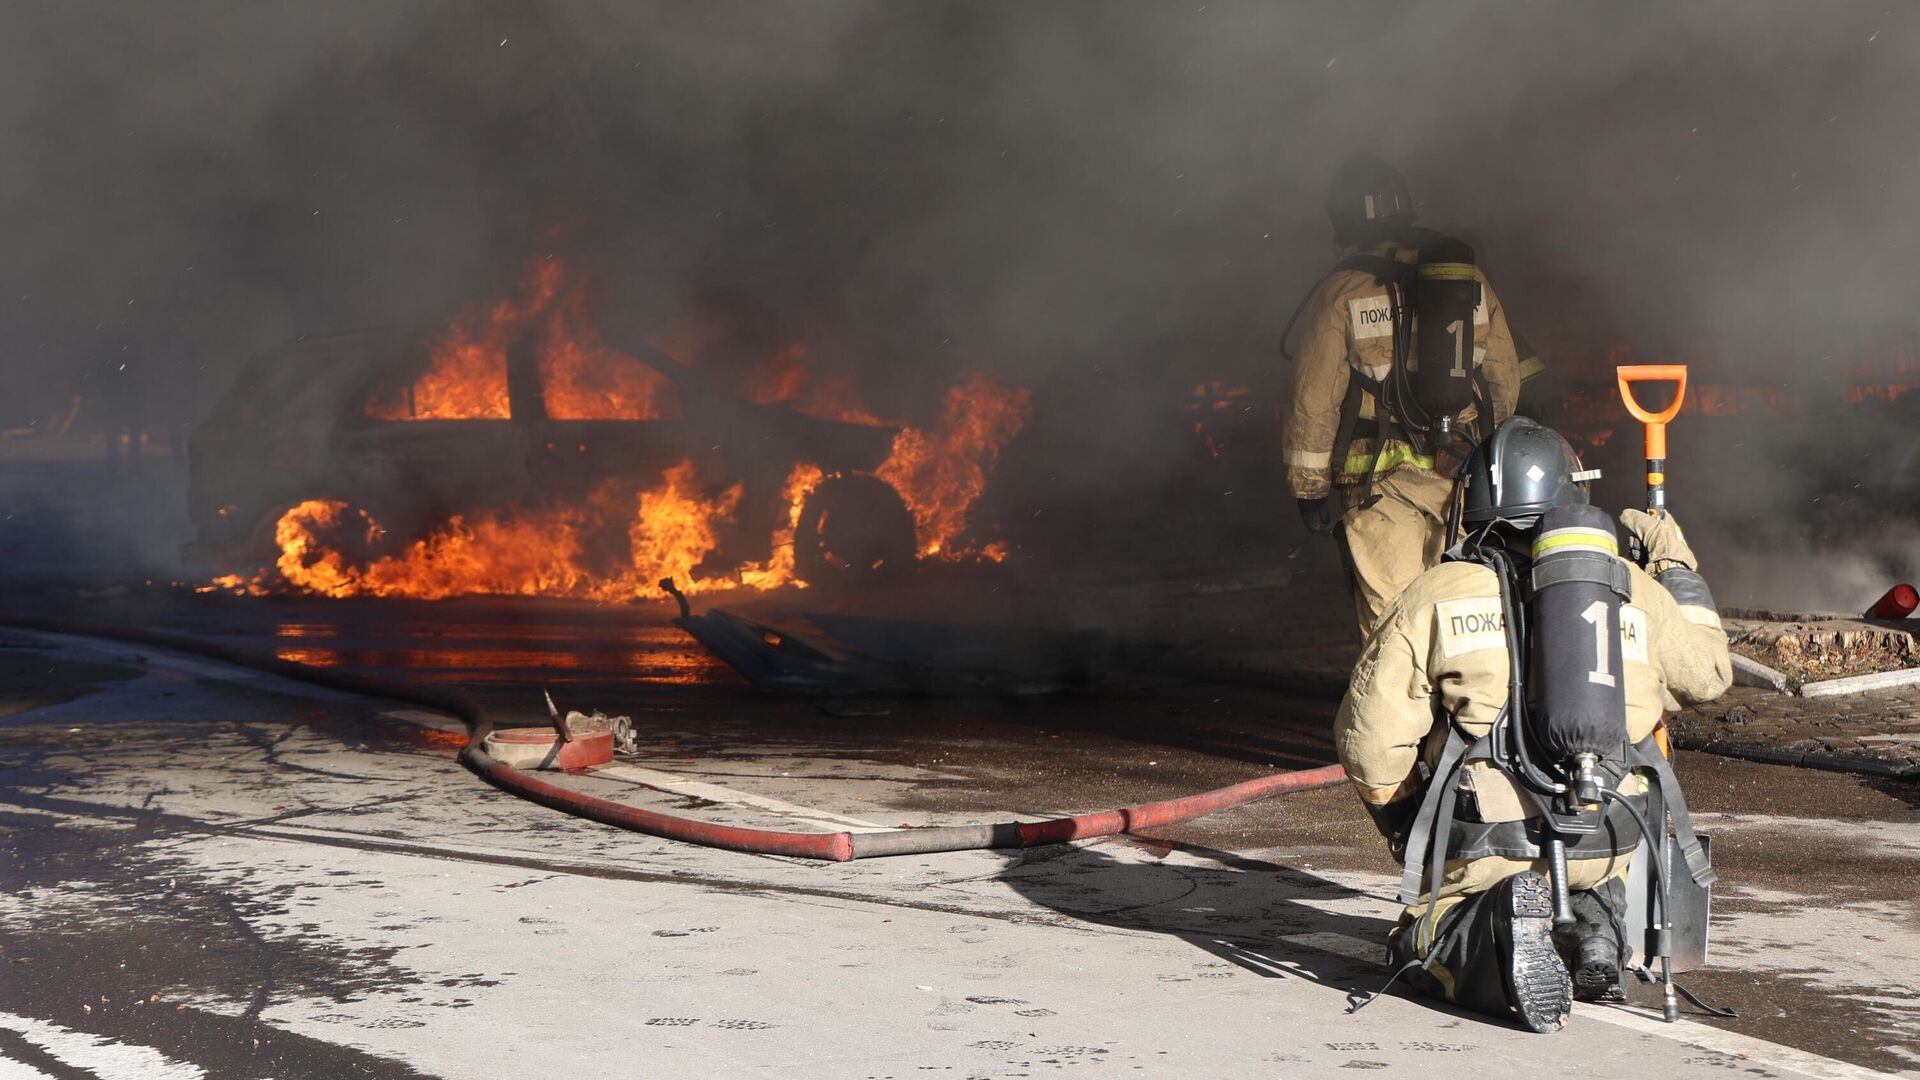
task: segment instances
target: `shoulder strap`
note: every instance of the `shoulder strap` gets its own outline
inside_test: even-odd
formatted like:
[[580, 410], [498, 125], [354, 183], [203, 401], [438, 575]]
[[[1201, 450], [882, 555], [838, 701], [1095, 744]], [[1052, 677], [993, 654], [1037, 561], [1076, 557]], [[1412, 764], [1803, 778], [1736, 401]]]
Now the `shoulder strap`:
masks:
[[1378, 285], [1404, 285], [1413, 281], [1417, 271], [1417, 264], [1401, 262], [1390, 257], [1369, 253], [1355, 253], [1344, 258], [1336, 265], [1335, 271], [1349, 271], [1365, 273], [1373, 277]]
[[1349, 370], [1349, 383], [1342, 405], [1330, 458], [1330, 463], [1336, 475], [1344, 471], [1346, 459], [1354, 437], [1364, 396], [1370, 395], [1375, 399], [1376, 419], [1384, 411], [1381, 382], [1354, 370]]
[[[1431, 869], [1436, 877], [1444, 873], [1447, 843], [1452, 831], [1451, 825], [1457, 794], [1455, 780], [1460, 763], [1483, 748], [1484, 736], [1469, 747], [1449, 720], [1447, 739], [1422, 798], [1421, 804], [1407, 838], [1399, 902], [1409, 906], [1419, 902], [1426, 870]], [[1439, 889], [1437, 880], [1432, 890]]]

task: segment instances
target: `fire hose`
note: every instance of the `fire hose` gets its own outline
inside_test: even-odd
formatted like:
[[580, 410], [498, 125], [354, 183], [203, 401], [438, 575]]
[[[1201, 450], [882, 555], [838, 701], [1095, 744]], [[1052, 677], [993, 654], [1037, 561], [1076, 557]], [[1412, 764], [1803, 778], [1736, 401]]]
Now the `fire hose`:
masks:
[[1273, 796], [1333, 786], [1346, 778], [1339, 764], [1283, 772], [1184, 797], [1051, 820], [833, 833], [794, 832], [724, 825], [635, 807], [574, 791], [498, 761], [482, 749], [484, 735], [496, 726], [478, 701], [458, 692], [375, 676], [318, 668], [248, 649], [167, 631], [7, 614], [0, 621], [23, 629], [115, 640], [191, 654], [336, 690], [387, 698], [445, 712], [469, 725], [469, 742], [461, 755], [462, 764], [503, 790], [554, 809], [632, 831], [721, 849], [841, 862], [864, 858], [986, 849], [1018, 849], [1108, 836], [1173, 824]]
[[1039, 821], [908, 828], [868, 832], [807, 833], [729, 826], [643, 809], [577, 792], [496, 761], [473, 741], [462, 755], [467, 765], [498, 786], [552, 808], [633, 831], [724, 849], [841, 862], [864, 858], [988, 849], [1018, 849], [1095, 838], [1180, 822], [1275, 795], [1328, 787], [1346, 779], [1340, 765], [1285, 772], [1190, 796], [1090, 814]]

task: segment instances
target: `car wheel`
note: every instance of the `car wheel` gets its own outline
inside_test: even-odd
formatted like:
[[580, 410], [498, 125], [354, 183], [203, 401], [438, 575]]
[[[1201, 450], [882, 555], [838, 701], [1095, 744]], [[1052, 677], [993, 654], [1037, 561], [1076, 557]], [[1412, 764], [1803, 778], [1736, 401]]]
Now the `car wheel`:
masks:
[[815, 586], [839, 582], [866, 582], [906, 572], [914, 563], [916, 544], [913, 518], [898, 492], [885, 482], [868, 475], [839, 475], [824, 480], [808, 497], [795, 528], [795, 567], [801, 579]]
[[[345, 499], [319, 497], [315, 501], [341, 503], [342, 508], [334, 525], [317, 529], [318, 539], [327, 547], [340, 550], [350, 560], [364, 563], [404, 547], [404, 541], [386, 530], [387, 523], [393, 519], [368, 511]], [[259, 516], [250, 536], [248, 547], [249, 558], [263, 569], [273, 567], [281, 554], [277, 533], [281, 519], [299, 503], [287, 503]], [[383, 529], [377, 534], [369, 534], [368, 524], [378, 521]]]

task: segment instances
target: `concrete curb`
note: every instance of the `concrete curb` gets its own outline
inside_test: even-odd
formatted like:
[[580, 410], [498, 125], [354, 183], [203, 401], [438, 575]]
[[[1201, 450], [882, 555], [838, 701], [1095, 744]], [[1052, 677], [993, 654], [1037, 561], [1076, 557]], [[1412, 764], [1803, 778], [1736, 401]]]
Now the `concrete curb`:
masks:
[[1787, 678], [1784, 673], [1739, 653], [1732, 653], [1733, 685], [1773, 690], [1777, 692], [1790, 693]]
[[1810, 752], [1710, 741], [1676, 739], [1675, 745], [1682, 749], [1768, 764], [1807, 768], [1858, 775], [1879, 779], [1906, 780], [1920, 779], [1920, 763], [1902, 763], [1864, 756], [1815, 751]]
[[1811, 698], [1831, 697], [1920, 685], [1920, 667], [1866, 674], [1801, 684], [1799, 696]]
[[[1840, 772], [1877, 779], [1920, 780], [1920, 764], [1904, 764], [1866, 756], [1789, 750], [1697, 739], [1683, 740], [1676, 738], [1675, 745], [1682, 749], [1762, 763]], [[1346, 680], [1323, 674], [1262, 672], [1249, 669], [1208, 668], [1191, 664], [1177, 671], [1161, 668], [1158, 673], [1295, 694], [1304, 697], [1338, 701], [1345, 694]], [[1765, 665], [1734, 654], [1736, 683], [1788, 693], [1785, 676]], [[1779, 682], [1739, 682], [1740, 667], [1743, 660], [1759, 671], [1749, 678], [1760, 679], [1760, 672], [1769, 673]], [[1916, 681], [1920, 681], [1920, 669], [1913, 669]]]

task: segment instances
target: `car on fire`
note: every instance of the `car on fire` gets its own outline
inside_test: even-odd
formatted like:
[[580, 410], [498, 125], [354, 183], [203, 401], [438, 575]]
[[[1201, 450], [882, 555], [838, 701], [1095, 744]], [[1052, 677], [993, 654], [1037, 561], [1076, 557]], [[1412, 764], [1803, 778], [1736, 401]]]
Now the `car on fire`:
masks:
[[197, 534], [184, 551], [189, 562], [217, 570], [241, 570], [273, 563], [276, 524], [289, 509], [311, 499], [337, 500], [372, 516], [398, 543], [417, 538], [455, 514], [582, 501], [608, 480], [639, 481], [690, 460], [703, 484], [716, 491], [738, 484], [743, 490], [731, 524], [709, 566], [767, 558], [767, 540], [792, 512], [782, 488], [796, 464], [816, 464], [826, 476], [809, 494], [795, 529], [796, 570], [809, 582], [869, 577], [912, 565], [915, 553], [914, 521], [898, 492], [871, 474], [888, 456], [896, 428], [811, 417], [785, 405], [748, 402], [657, 351], [628, 358], [647, 367], [659, 390], [649, 419], [558, 419], [548, 415], [539, 366], [522, 350], [509, 350], [506, 415], [482, 419], [398, 418], [369, 406], [383, 397], [411, 402], [409, 387], [427, 363], [427, 337], [391, 331], [362, 331], [310, 336], [253, 358], [189, 438], [189, 513]]

